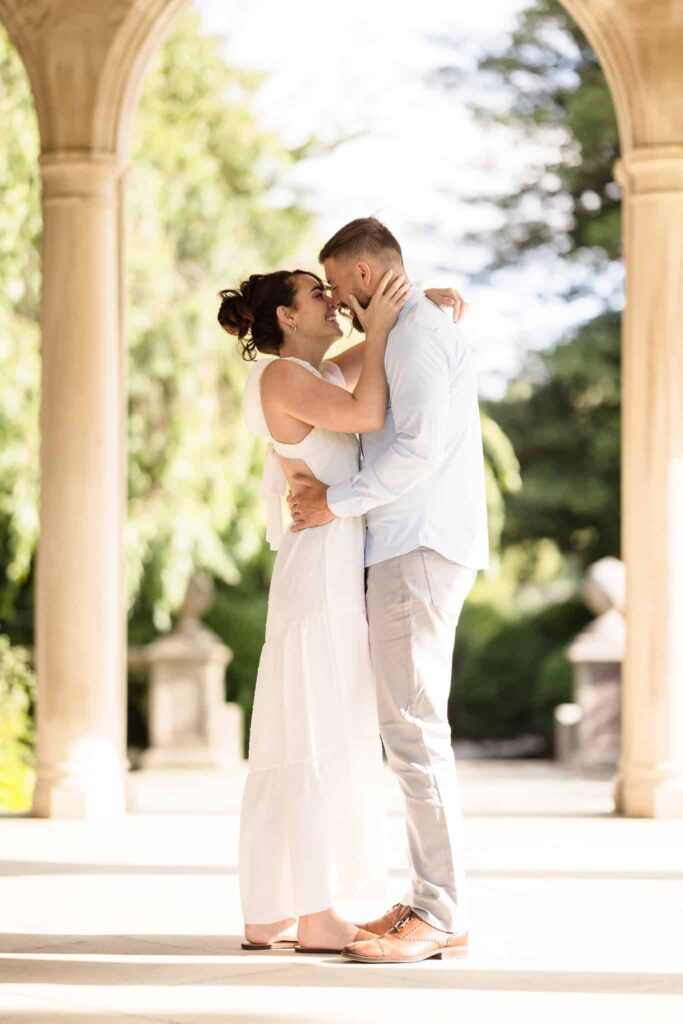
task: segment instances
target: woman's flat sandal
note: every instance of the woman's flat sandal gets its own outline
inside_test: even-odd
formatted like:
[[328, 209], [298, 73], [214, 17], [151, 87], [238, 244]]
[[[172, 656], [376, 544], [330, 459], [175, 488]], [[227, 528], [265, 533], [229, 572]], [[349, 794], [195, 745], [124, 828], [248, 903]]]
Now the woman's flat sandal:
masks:
[[276, 940], [271, 943], [257, 943], [241, 942], [241, 948], [245, 950], [260, 951], [264, 951], [274, 949], [283, 949], [290, 950], [297, 947], [297, 940], [293, 939]]

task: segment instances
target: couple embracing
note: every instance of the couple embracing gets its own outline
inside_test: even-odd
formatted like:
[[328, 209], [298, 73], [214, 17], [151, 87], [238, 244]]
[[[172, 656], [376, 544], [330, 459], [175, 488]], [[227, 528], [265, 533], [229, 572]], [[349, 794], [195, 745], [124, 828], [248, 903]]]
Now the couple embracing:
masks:
[[[259, 664], [250, 737], [248, 774], [240, 813], [239, 874], [247, 950], [292, 946], [301, 953], [336, 953], [363, 963], [414, 962], [428, 958], [466, 955], [468, 936], [462, 809], [447, 713], [455, 630], [464, 599], [488, 557], [483, 455], [473, 354], [457, 324], [465, 303], [451, 290], [420, 292], [407, 280], [399, 242], [377, 219], [363, 218], [345, 225], [319, 253], [327, 281], [299, 269], [252, 276], [238, 288], [220, 292], [219, 324], [240, 340], [246, 359], [261, 353], [276, 357], [255, 362], [246, 385], [244, 407], [248, 428], [267, 441], [262, 493], [267, 505], [267, 539], [277, 552], [269, 595], [265, 641]], [[379, 919], [359, 924], [344, 919], [332, 907], [336, 899], [374, 898], [384, 890], [384, 786], [380, 734], [389, 764], [404, 794], [411, 879], [410, 891]], [[366, 339], [328, 361], [325, 354], [342, 333], [336, 316], [342, 307]], [[282, 498], [288, 493], [293, 524], [284, 528]]]

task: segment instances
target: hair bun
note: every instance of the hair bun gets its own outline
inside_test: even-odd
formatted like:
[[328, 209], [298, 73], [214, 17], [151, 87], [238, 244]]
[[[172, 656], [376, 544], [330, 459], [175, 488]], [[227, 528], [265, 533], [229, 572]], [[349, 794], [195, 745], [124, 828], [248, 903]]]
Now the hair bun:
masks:
[[249, 301], [251, 289], [248, 282], [244, 282], [239, 290], [235, 289], [228, 289], [218, 292], [221, 303], [218, 313], [218, 321], [222, 328], [228, 333], [236, 336], [241, 340], [248, 334], [255, 320], [255, 316]]
[[284, 343], [282, 328], [276, 312], [280, 306], [291, 307], [296, 305], [297, 279], [300, 275], [314, 279], [322, 286], [321, 278], [309, 271], [297, 270], [279, 270], [266, 274], [253, 274], [236, 289], [226, 289], [218, 293], [221, 303], [218, 313], [218, 322], [226, 332], [238, 337], [244, 360], [254, 360], [258, 353], [278, 355]]

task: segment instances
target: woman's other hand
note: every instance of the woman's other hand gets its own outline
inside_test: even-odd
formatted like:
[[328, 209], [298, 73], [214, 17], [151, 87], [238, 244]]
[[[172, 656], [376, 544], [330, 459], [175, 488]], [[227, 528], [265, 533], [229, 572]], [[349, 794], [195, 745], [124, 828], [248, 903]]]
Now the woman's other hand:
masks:
[[453, 322], [457, 323], [463, 318], [469, 306], [457, 290], [450, 288], [432, 288], [425, 290], [424, 294], [435, 304], [443, 309], [453, 308]]

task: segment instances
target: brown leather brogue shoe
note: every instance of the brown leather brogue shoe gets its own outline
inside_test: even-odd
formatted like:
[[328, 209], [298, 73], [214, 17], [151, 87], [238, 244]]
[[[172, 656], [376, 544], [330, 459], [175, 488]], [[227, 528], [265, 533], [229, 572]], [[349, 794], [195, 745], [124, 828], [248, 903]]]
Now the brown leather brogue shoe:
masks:
[[358, 927], [379, 936], [384, 934], [390, 930], [395, 924], [398, 919], [410, 908], [405, 904], [397, 903], [380, 918], [361, 924]]
[[355, 961], [369, 963], [414, 963], [430, 958], [462, 957], [468, 953], [468, 932], [457, 934], [437, 929], [422, 920], [410, 907], [387, 933], [372, 939], [353, 942], [342, 949], [343, 956]]

